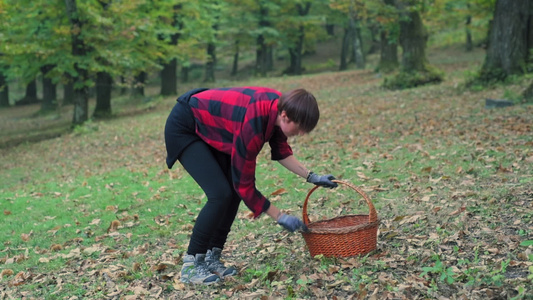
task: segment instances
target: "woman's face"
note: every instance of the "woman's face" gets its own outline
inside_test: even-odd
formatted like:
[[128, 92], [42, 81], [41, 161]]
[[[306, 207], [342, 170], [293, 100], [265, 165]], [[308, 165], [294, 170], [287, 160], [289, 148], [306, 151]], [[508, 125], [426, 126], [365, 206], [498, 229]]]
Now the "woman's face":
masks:
[[290, 137], [298, 135], [302, 135], [306, 134], [306, 132], [300, 129], [298, 124], [289, 119], [286, 114], [285, 111], [281, 111], [283, 112], [278, 116], [277, 124], [281, 129], [284, 134], [288, 137]]

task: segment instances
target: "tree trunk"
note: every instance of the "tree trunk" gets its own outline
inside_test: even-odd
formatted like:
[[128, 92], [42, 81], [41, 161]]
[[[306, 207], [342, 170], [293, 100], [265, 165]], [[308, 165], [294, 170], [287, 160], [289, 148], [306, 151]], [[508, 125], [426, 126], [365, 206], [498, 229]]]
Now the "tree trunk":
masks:
[[124, 76], [120, 76], [120, 88], [119, 92], [122, 96], [127, 94], [128, 92], [128, 84], [126, 78]]
[[[372, 54], [377, 53], [379, 52], [381, 48], [380, 39], [380, 34], [381, 32], [379, 24], [375, 23], [372, 23], [368, 25], [368, 26], [371, 36], [370, 45], [366, 51], [367, 52], [363, 51], [364, 54]], [[361, 33], [361, 38], [362, 42], [364, 40], [362, 34]]]
[[215, 82], [215, 75], [216, 55], [216, 47], [214, 43], [208, 43], [207, 48], [207, 52], [208, 60], [206, 64], [204, 82]]
[[[294, 75], [301, 75], [303, 71], [302, 64], [302, 58], [303, 46], [305, 35], [305, 28], [302, 23], [298, 28], [296, 42], [294, 46], [289, 48], [290, 60], [290, 65], [288, 69], [283, 73]], [[295, 4], [299, 15], [301, 17], [307, 16], [311, 7], [311, 2], [306, 2], [304, 6], [302, 3]]]
[[70, 105], [74, 103], [74, 87], [72, 82], [70, 81], [69, 81], [63, 85], [64, 90], [63, 91], [63, 100], [62, 105]]
[[305, 30], [303, 24], [299, 29], [299, 35], [298, 40], [296, 46], [293, 50], [291, 56], [291, 60], [295, 61], [294, 62], [294, 72], [293, 74], [297, 75], [301, 75], [303, 71], [302, 66], [302, 59], [303, 45], [305, 34]]
[[415, 10], [408, 10], [404, 12], [405, 16], [400, 21], [400, 43], [403, 50], [402, 61], [402, 69], [407, 72], [414, 71], [426, 71], [427, 60], [425, 52], [426, 44], [428, 37], [428, 35], [423, 25], [419, 12]]
[[256, 59], [256, 63], [255, 74], [261, 76], [266, 76], [267, 72], [274, 70], [273, 55], [273, 48], [271, 45], [267, 45], [264, 41], [264, 35], [259, 35], [257, 42]]
[[111, 75], [106, 72], [98, 72], [96, 79], [96, 106], [92, 116], [95, 118], [106, 118], [112, 115], [111, 101], [113, 80]]
[[48, 72], [49, 72], [56, 66], [52, 65], [46, 65], [40, 68], [43, 75], [42, 81], [43, 89], [43, 100], [41, 104], [41, 111], [49, 111], [57, 109], [57, 91], [56, 84], [52, 80], [52, 79], [47, 77]]
[[272, 45], [268, 45], [266, 49], [266, 63], [265, 61], [267, 71], [273, 71], [274, 69], [274, 48]]
[[146, 72], [142, 71], [137, 75], [135, 77], [135, 82], [132, 91], [132, 95], [135, 96], [143, 96], [145, 95], [145, 91], [144, 89], [147, 75]]
[[[259, 34], [256, 40], [256, 55], [255, 76], [266, 76], [267, 70], [267, 47], [264, 34]], [[259, 28], [264, 28], [272, 26], [268, 19], [268, 12], [269, 14], [268, 8], [262, 5], [260, 0], [259, 17]]]
[[533, 82], [531, 82], [531, 84], [523, 91], [522, 95], [524, 99], [524, 102], [529, 103], [533, 103]]
[[267, 52], [267, 47], [264, 40], [264, 36], [262, 34], [258, 36], [257, 40], [256, 61], [256, 75], [262, 76], [266, 76], [267, 70], [266, 62]]
[[350, 36], [350, 26], [345, 26], [344, 31], [341, 49], [340, 60], [340, 64], [339, 69], [340, 71], [347, 70], [348, 66], [348, 61], [347, 63], [348, 57]]
[[487, 52], [483, 66], [480, 73], [480, 80], [487, 82], [504, 80], [507, 76], [515, 74], [522, 74], [526, 72], [526, 62], [528, 61], [529, 51], [528, 46], [533, 41], [527, 41], [531, 34], [530, 24], [532, 16], [530, 9], [533, 4], [528, 0], [496, 0], [493, 22], [489, 31], [489, 40]]
[[[175, 58], [163, 66], [161, 73], [161, 95], [166, 96], [177, 95], [177, 59]], [[177, 46], [180, 35], [179, 30], [183, 29], [183, 23], [179, 21], [178, 11], [182, 9], [182, 5], [180, 4], [172, 6], [174, 11], [172, 24], [173, 28], [176, 28], [176, 33], [171, 35], [170, 45]]]
[[[75, 62], [74, 65], [77, 75], [74, 79], [74, 100], [73, 125], [77, 125], [82, 124], [88, 120], [88, 108], [89, 92], [86, 83], [89, 78], [88, 71]], [[75, 58], [80, 58], [86, 55], [87, 50], [82, 36], [83, 23], [81, 21], [78, 17], [78, 13], [76, 0], [65, 0], [66, 8], [66, 12], [72, 27], [72, 53]]]
[[186, 83], [188, 82], [189, 74], [190, 67], [188, 66], [183, 66], [182, 64], [181, 71], [181, 81], [182, 83]]
[[431, 83], [437, 83], [442, 81], [442, 72], [428, 63], [425, 52], [428, 35], [423, 25], [420, 13], [416, 7], [407, 5], [408, 2], [398, 1], [397, 3], [400, 14], [399, 22], [400, 26], [400, 35], [399, 40], [403, 50], [400, 73], [390, 78], [385, 78], [384, 86], [390, 89], [401, 89], [410, 88]]
[[8, 83], [6, 78], [2, 72], [1, 70], [0, 72], [0, 107], [8, 107], [10, 106], [9, 99], [9, 94]]
[[355, 18], [350, 21], [353, 22], [353, 48], [356, 67], [358, 69], [364, 69], [365, 67], [365, 62], [361, 32], [360, 23], [358, 19], [354, 17]]
[[176, 95], [177, 93], [177, 59], [173, 58], [169, 63], [163, 65], [163, 69], [161, 71], [161, 95], [165, 96]]
[[398, 56], [398, 45], [395, 39], [390, 39], [387, 31], [383, 29], [380, 34], [381, 39], [380, 42], [380, 60], [378, 66], [379, 71], [384, 73], [388, 73], [397, 69], [399, 65]]
[[465, 26], [466, 44], [466, 51], [469, 52], [473, 50], [473, 44], [471, 31], [470, 26], [472, 17], [469, 14], [466, 18]]
[[333, 24], [326, 24], [325, 27], [325, 29], [328, 35], [331, 36], [335, 36], [335, 25]]
[[26, 86], [25, 92], [25, 96], [23, 98], [16, 102], [16, 105], [22, 105], [33, 104], [38, 103], [37, 92], [37, 86], [35, 78], [34, 80], [30, 81]]
[[285, 74], [294, 75], [300, 75], [302, 71], [301, 70], [301, 52], [298, 52], [298, 48], [297, 46], [294, 48], [289, 48], [289, 54], [290, 62], [289, 66], [284, 72]]
[[232, 70], [230, 75], [232, 76], [236, 76], [238, 72], [239, 54], [240, 47], [239, 46], [239, 40], [235, 40], [235, 50], [233, 59]]

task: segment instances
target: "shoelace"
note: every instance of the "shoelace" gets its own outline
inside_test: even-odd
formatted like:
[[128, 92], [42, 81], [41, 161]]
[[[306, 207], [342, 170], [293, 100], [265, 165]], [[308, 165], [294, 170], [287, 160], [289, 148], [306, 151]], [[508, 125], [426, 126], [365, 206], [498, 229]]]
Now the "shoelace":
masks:
[[225, 267], [223, 263], [218, 260], [214, 260], [209, 264], [216, 269], [225, 269]]
[[205, 264], [200, 264], [196, 266], [196, 273], [203, 276], [206, 275], [210, 275], [211, 273], [208, 269], [206, 264], [204, 263]]

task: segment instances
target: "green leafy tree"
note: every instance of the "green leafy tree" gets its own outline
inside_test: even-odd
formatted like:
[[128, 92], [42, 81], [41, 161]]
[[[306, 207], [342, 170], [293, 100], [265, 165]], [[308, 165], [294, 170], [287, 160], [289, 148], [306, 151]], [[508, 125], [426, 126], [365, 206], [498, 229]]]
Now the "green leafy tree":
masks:
[[[475, 43], [482, 44], [486, 39], [486, 34], [489, 22], [492, 17], [495, 0], [433, 0], [431, 4], [426, 6], [423, 15], [425, 21], [430, 35], [439, 35], [440, 44], [449, 44], [464, 43], [466, 51], [472, 51]], [[462, 31], [464, 35], [458, 34]]]
[[[6, 44], [2, 62], [11, 61], [8, 79], [20, 78], [29, 81], [40, 72], [42, 67], [52, 65], [53, 69], [48, 71], [46, 77], [52, 78], [54, 82], [73, 83], [74, 93], [74, 103], [73, 124], [81, 124], [88, 119], [88, 88], [93, 86], [98, 82], [97, 89], [108, 88], [111, 83], [110, 78], [120, 76], [131, 78], [143, 72], [160, 70], [160, 60], [169, 57], [175, 50], [167, 43], [159, 39], [160, 33], [169, 30], [170, 25], [161, 20], [173, 12], [166, 9], [172, 1], [147, 1], [137, 0], [125, 2], [92, 0], [88, 1], [64, 0], [32, 2], [28, 0], [4, 0], [6, 14], [10, 16], [3, 26], [9, 29], [4, 38]], [[98, 112], [110, 114], [110, 105], [97, 105]], [[109, 89], [97, 95], [102, 98], [109, 93]], [[133, 76], [124, 76], [124, 74], [133, 74]]]
[[254, 26], [255, 30], [251, 32], [251, 33], [256, 40], [256, 53], [255, 74], [257, 75], [264, 76], [273, 69], [273, 50], [277, 42], [276, 39], [279, 38], [279, 33], [275, 26], [275, 18], [272, 17], [279, 14], [280, 6], [272, 1], [259, 0], [252, 15], [255, 17], [255, 22]]
[[382, 1], [373, 1], [367, 2], [369, 13], [369, 18], [371, 18], [379, 25], [380, 45], [380, 58], [377, 68], [378, 72], [389, 73], [397, 69], [399, 65], [398, 55], [399, 25], [399, 15], [398, 11], [394, 5], [394, 0], [386, 0]]
[[257, 14], [256, 12], [259, 6], [263, 1], [249, 0], [227, 0], [226, 2], [228, 6], [226, 13], [220, 20], [221, 25], [220, 26], [225, 29], [221, 39], [229, 41], [230, 52], [233, 57], [232, 64], [231, 76], [236, 76], [239, 72], [239, 62], [241, 52], [255, 50], [255, 45], [257, 30]]
[[89, 101], [88, 85], [89, 77], [87, 61], [87, 48], [86, 43], [82, 34], [85, 28], [84, 23], [80, 17], [80, 12], [76, 0], [65, 0], [66, 13], [71, 25], [71, 34], [72, 56], [74, 60], [73, 66], [74, 90], [74, 102], [73, 125], [78, 125], [83, 123], [88, 120], [88, 99]]
[[[177, 94], [177, 66], [178, 58], [176, 54], [170, 55], [162, 62], [161, 79], [161, 95], [167, 96]], [[169, 19], [165, 18], [163, 21], [169, 24], [169, 31], [163, 32], [160, 35], [160, 39], [162, 39], [174, 48], [177, 47], [184, 21], [181, 18], [180, 12], [182, 8], [182, 3], [178, 4], [175, 4], [170, 7], [172, 14]]]
[[299, 75], [303, 73], [302, 56], [305, 51], [306, 44], [312, 41], [316, 42], [316, 38], [308, 38], [318, 31], [325, 32], [323, 25], [326, 22], [324, 16], [316, 10], [311, 10], [314, 6], [319, 7], [325, 2], [319, 1], [302, 0], [296, 1], [280, 0], [280, 9], [275, 26], [280, 34], [280, 43], [287, 48], [289, 55], [289, 67], [283, 71], [284, 74]]
[[362, 28], [362, 24], [367, 15], [366, 5], [366, 1], [339, 0], [335, 0], [330, 3], [332, 8], [343, 13], [345, 17], [342, 23], [344, 30], [343, 42], [341, 47], [340, 70], [347, 70], [349, 53], [351, 48], [353, 59], [358, 69], [364, 69], [365, 65], [365, 56], [363, 48]]

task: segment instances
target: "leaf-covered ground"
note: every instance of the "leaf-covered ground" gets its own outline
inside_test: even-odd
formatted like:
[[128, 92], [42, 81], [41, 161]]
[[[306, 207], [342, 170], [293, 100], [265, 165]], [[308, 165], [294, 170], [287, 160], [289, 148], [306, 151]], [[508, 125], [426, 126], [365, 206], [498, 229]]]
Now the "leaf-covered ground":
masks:
[[[179, 280], [180, 263], [196, 213], [206, 199], [182, 169], [165, 170], [162, 128], [174, 99], [165, 99], [143, 114], [89, 124], [85, 129], [50, 140], [1, 150], [0, 179], [7, 184], [1, 189], [4, 224], [14, 224], [1, 240], [4, 249], [0, 251], [0, 298], [125, 299], [203, 299], [207, 298], [276, 299], [531, 299], [533, 294], [533, 246], [529, 245], [533, 235], [533, 106], [521, 105], [500, 109], [484, 109], [484, 100], [501, 98], [504, 93], [520, 93], [522, 85], [514, 84], [475, 92], [461, 89], [462, 71], [469, 64], [440, 58], [441, 66], [449, 75], [443, 84], [402, 91], [386, 91], [379, 86], [383, 80], [370, 71], [354, 71], [272, 79], [237, 84], [266, 85], [283, 90], [302, 86], [314, 92], [321, 105], [321, 122], [312, 134], [290, 140], [296, 155], [315, 172], [333, 174], [362, 188], [371, 198], [381, 219], [378, 236], [377, 250], [366, 256], [340, 259], [310, 256], [302, 236], [285, 232], [265, 216], [252, 221], [243, 204], [224, 252], [224, 260], [240, 269], [238, 276], [211, 287], [183, 285]], [[258, 163], [258, 185], [276, 204], [293, 214], [301, 216], [301, 207], [311, 187], [269, 160], [266, 150]], [[331, 191], [319, 190], [310, 197], [309, 214], [313, 220], [354, 213], [369, 213], [365, 203], [350, 188], [342, 187]], [[34, 202], [48, 203], [55, 208], [35, 219]], [[109, 204], [99, 208], [90, 207], [91, 199], [101, 195]], [[72, 214], [77, 221], [62, 221], [61, 216]], [[22, 203], [27, 214], [16, 209]]]

